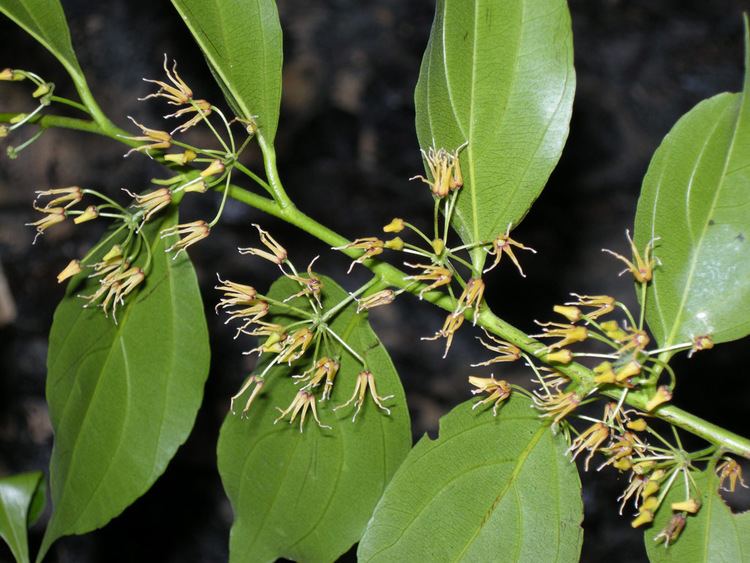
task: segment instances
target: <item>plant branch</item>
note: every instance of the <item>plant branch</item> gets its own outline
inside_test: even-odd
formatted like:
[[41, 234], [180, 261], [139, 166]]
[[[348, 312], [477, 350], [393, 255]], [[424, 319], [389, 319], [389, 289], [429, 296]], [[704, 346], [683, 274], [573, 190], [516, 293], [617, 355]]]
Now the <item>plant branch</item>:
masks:
[[[274, 199], [259, 195], [234, 185], [218, 190], [229, 189], [229, 197], [253, 207], [267, 214], [288, 222], [332, 247], [344, 246], [350, 241], [297, 209], [288, 197], [279, 178], [275, 161], [275, 150], [258, 134], [259, 144], [263, 153], [265, 167]], [[742, 457], [750, 458], [750, 440], [725, 429], [672, 405], [663, 405], [656, 410], [653, 415]], [[485, 306], [477, 319], [477, 324], [545, 363], [547, 353], [544, 345], [503, 320]], [[122, 132], [112, 125], [116, 132], [91, 121], [50, 115], [46, 115], [34, 120], [39, 126], [45, 128], [60, 127], [104, 135], [120, 142], [133, 146], [133, 142], [121, 137]], [[407, 274], [390, 264], [373, 258], [363, 262], [384, 284], [417, 294], [423, 289], [424, 284], [406, 280]], [[566, 365], [552, 364], [554, 368], [568, 377], [577, 385], [592, 386], [594, 375], [591, 370], [577, 362]], [[441, 291], [432, 291], [423, 293], [423, 299], [448, 311], [455, 310], [455, 300]], [[625, 403], [644, 411], [648, 398], [636, 393], [628, 393]], [[361, 255], [361, 251], [349, 248], [340, 251], [348, 256], [355, 259]], [[623, 393], [618, 390], [601, 392], [607, 396], [619, 400]], [[7, 122], [17, 114], [0, 113], [0, 122]], [[466, 311], [467, 318], [472, 315], [472, 311]]]

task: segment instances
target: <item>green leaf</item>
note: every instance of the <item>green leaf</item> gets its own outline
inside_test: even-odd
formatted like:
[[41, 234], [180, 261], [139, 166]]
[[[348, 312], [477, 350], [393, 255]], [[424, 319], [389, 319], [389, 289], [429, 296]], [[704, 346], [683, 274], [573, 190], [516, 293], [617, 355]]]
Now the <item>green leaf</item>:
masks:
[[57, 58], [71, 75], [82, 77], [82, 72], [72, 46], [70, 34], [62, 7], [59, 0], [0, 0], [0, 11], [31, 35]]
[[282, 33], [275, 0], [240, 1], [236, 0], [171, 0], [200, 46], [233, 111], [240, 117], [247, 119], [255, 117], [260, 131], [268, 143], [272, 144], [277, 127], [281, 97]]
[[[42, 544], [39, 560], [55, 540], [64, 535], [85, 533], [104, 525], [149, 489], [189, 434], [202, 399], [203, 387], [208, 372], [210, 351], [202, 303], [192, 264], [184, 254], [175, 260], [165, 253], [165, 241], [159, 238], [159, 230], [176, 222], [176, 210], [164, 220], [147, 225], [143, 232], [151, 242], [152, 265], [141, 290], [129, 299], [116, 324], [97, 308], [84, 309], [77, 295], [90, 293], [97, 281], [89, 279], [85, 287], [76, 287], [75, 279], [56, 311], [51, 329], [48, 362], [47, 397], [55, 438], [50, 468], [51, 493], [54, 510]], [[110, 245], [102, 245], [99, 255], [109, 250]]]
[[577, 561], [582, 543], [582, 517], [581, 486], [575, 466], [566, 454], [567, 445], [562, 436], [554, 436], [525, 397], [516, 396], [502, 407], [496, 419], [489, 411], [475, 411], [469, 402], [461, 404], [441, 419], [439, 437], [435, 441], [424, 436], [413, 449], [394, 477], [375, 510], [358, 550], [359, 561]]
[[[306, 421], [303, 433], [284, 421], [272, 424], [279, 414], [274, 407], [288, 407], [300, 387], [293, 384], [289, 376], [307, 369], [311, 359], [293, 369], [284, 366], [271, 368], [262, 394], [250, 408], [248, 420], [229, 413], [222, 427], [218, 447], [219, 469], [225, 489], [234, 509], [235, 518], [230, 537], [230, 559], [234, 562], [273, 561], [280, 557], [307, 562], [330, 562], [349, 549], [361, 536], [374, 507], [389, 480], [409, 451], [411, 440], [409, 415], [399, 378], [387, 353], [363, 315], [357, 315], [351, 304], [337, 315], [330, 326], [367, 361], [381, 395], [396, 395], [384, 403], [391, 411], [390, 417], [378, 410], [368, 395], [356, 422], [352, 423], [353, 406], [332, 412], [332, 406], [344, 403], [351, 397], [357, 375], [363, 369], [347, 351], [343, 353], [331, 400], [317, 403], [321, 421], [332, 429], [319, 428], [311, 418]], [[322, 278], [324, 285], [324, 305], [327, 309], [349, 296], [330, 278]], [[270, 296], [279, 300], [300, 290], [295, 282], [282, 278], [271, 287]]]
[[45, 483], [43, 474], [39, 472], [32, 472], [12, 476], [0, 479], [0, 537], [8, 544], [15, 559], [20, 563], [29, 562], [27, 528], [34, 523], [44, 509], [45, 499]]
[[700, 103], [677, 122], [655, 153], [644, 180], [635, 220], [635, 243], [641, 251], [651, 239], [656, 239], [655, 255], [661, 264], [656, 267], [646, 298], [646, 319], [661, 347], [688, 341], [697, 336], [711, 335], [715, 343], [730, 341], [750, 334], [750, 229], [750, 41], [747, 47], [744, 91], [739, 94], [721, 94]]
[[652, 527], [645, 531], [644, 537], [648, 558], [655, 563], [675, 563], [696, 562], [707, 563], [740, 562], [750, 560], [750, 512], [734, 514], [717, 493], [719, 479], [711, 468], [696, 476], [696, 482], [702, 493], [702, 507], [696, 515], [687, 517], [686, 525], [676, 542], [666, 548], [662, 542], [658, 543], [653, 540], [668, 523], [673, 513], [669, 508], [671, 503], [685, 500], [684, 487], [676, 484], [669, 492], [656, 516]]
[[[459, 196], [453, 223], [465, 244], [490, 240], [519, 223], [541, 191], [560, 156], [567, 137], [575, 86], [571, 23], [566, 0], [478, 0], [471, 2], [456, 0], [438, 0], [434, 22], [424, 57], [415, 94], [417, 131], [420, 144], [424, 150], [431, 146], [453, 150], [468, 141], [461, 154], [461, 166], [465, 184]], [[480, 266], [487, 254], [477, 251], [474, 266]]]

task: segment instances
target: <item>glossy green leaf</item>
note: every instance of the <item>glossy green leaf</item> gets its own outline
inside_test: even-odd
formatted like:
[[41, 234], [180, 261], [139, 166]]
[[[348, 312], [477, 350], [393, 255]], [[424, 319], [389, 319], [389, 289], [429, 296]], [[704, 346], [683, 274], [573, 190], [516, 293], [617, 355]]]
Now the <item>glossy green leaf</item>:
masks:
[[554, 436], [526, 398], [517, 396], [504, 405], [495, 419], [489, 410], [473, 410], [470, 402], [463, 403], [441, 419], [439, 436], [435, 441], [424, 436], [413, 449], [394, 477], [376, 508], [358, 550], [359, 561], [524, 561], [535, 562], [578, 561], [582, 540], [582, 515], [581, 486], [575, 466], [566, 454], [567, 442], [560, 436]]
[[261, 133], [269, 144], [273, 142], [278, 122], [281, 94], [282, 44], [282, 33], [275, 0], [240, 1], [236, 0], [171, 0], [201, 48], [230, 105], [239, 117], [246, 118], [255, 117]]
[[646, 319], [659, 344], [665, 346], [688, 341], [697, 336], [711, 335], [715, 342], [732, 341], [750, 333], [750, 219], [750, 45], [748, 45], [744, 91], [739, 94], [721, 94], [700, 103], [679, 120], [657, 149], [644, 180], [635, 220], [635, 243], [642, 250], [650, 240], [657, 239], [655, 253], [659, 261], [647, 294]]
[[57, 58], [71, 75], [82, 80], [82, 72], [72, 46], [70, 34], [60, 0], [0, 0], [0, 11], [31, 35]]
[[670, 491], [661, 508], [657, 513], [652, 527], [645, 531], [644, 538], [649, 560], [655, 563], [685, 563], [689, 562], [716, 563], [744, 562], [750, 560], [750, 512], [734, 514], [717, 493], [718, 479], [713, 471], [708, 470], [696, 476], [696, 482], [702, 492], [702, 507], [696, 515], [688, 516], [685, 527], [676, 542], [668, 546], [655, 541], [656, 536], [666, 527], [673, 514], [669, 507], [671, 503], [686, 500], [684, 487], [677, 483]]
[[8, 545], [15, 559], [20, 563], [29, 562], [29, 554], [27, 532], [27, 528], [37, 520], [44, 508], [45, 500], [45, 483], [43, 474], [39, 472], [31, 472], [7, 477], [0, 479], [0, 536]]
[[[165, 241], [159, 238], [159, 229], [176, 223], [175, 211], [163, 221], [148, 225], [144, 231], [151, 241], [152, 267], [141, 290], [118, 313], [118, 325], [96, 308], [84, 309], [78, 294], [91, 292], [96, 280], [88, 280], [86, 286], [78, 287], [74, 281], [56, 311], [51, 329], [48, 361], [47, 396], [55, 438], [50, 469], [51, 496], [54, 510], [43, 540], [42, 556], [54, 540], [64, 535], [85, 533], [102, 526], [120, 513], [151, 487], [190, 432], [201, 401], [209, 364], [208, 338], [201, 298], [192, 264], [184, 254], [175, 260], [165, 253]], [[101, 248], [101, 254], [110, 248], [108, 243]]]
[[[489, 240], [506, 231], [509, 224], [516, 226], [541, 192], [562, 151], [568, 132], [575, 86], [571, 24], [566, 0], [438, 0], [432, 30], [423, 60], [415, 95], [417, 132], [422, 149], [434, 146], [453, 150], [468, 141], [461, 154], [461, 166], [465, 183], [458, 199], [454, 225], [465, 244]], [[484, 260], [485, 253], [476, 253], [475, 262]]]
[[[352, 422], [353, 406], [332, 412], [332, 406], [344, 403], [352, 394], [360, 366], [348, 352], [343, 353], [331, 400], [317, 403], [321, 421], [332, 429], [319, 428], [309, 414], [302, 434], [297, 424], [273, 423], [279, 414], [275, 407], [288, 407], [299, 389], [288, 376], [305, 370], [311, 359], [292, 368], [275, 366], [269, 373], [263, 392], [250, 409], [248, 420], [229, 413], [222, 427], [218, 447], [219, 472], [235, 513], [230, 540], [230, 560], [252, 562], [273, 561], [280, 557], [307, 562], [330, 562], [349, 549], [361, 536], [374, 507], [391, 477], [407, 454], [411, 443], [409, 414], [400, 381], [388, 355], [364, 316], [356, 314], [351, 304], [337, 315], [331, 326], [367, 361], [381, 395], [396, 395], [384, 403], [392, 410], [389, 417], [379, 410], [368, 396], [356, 422]], [[332, 279], [324, 278], [324, 307], [329, 308], [348, 296]], [[295, 283], [282, 278], [271, 287], [270, 296], [281, 299], [300, 290]]]

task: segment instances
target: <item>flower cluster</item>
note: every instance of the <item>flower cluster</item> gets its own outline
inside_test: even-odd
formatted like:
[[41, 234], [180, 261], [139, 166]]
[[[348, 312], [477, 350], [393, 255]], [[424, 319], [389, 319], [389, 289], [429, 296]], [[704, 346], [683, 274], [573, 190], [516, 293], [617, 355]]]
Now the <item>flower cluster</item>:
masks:
[[[432, 336], [422, 338], [426, 340], [446, 339], [444, 358], [450, 348], [455, 334], [463, 324], [467, 315], [476, 325], [484, 300], [485, 283], [481, 276], [496, 267], [504, 254], [518, 267], [520, 275], [524, 275], [514, 249], [536, 251], [510, 238], [511, 225], [493, 239], [474, 244], [450, 246], [450, 224], [455, 211], [456, 203], [464, 184], [459, 153], [465, 148], [465, 143], [454, 150], [432, 147], [422, 153], [429, 176], [416, 176], [411, 179], [419, 179], [428, 185], [434, 197], [434, 231], [430, 237], [417, 227], [401, 218], [395, 218], [383, 227], [383, 233], [397, 235], [387, 240], [371, 236], [358, 239], [333, 249], [345, 251], [354, 258], [349, 269], [389, 250], [403, 253], [417, 258], [404, 261], [403, 265], [415, 272], [403, 278], [407, 282], [411, 282], [407, 287], [419, 286], [418, 294], [420, 299], [430, 292], [446, 292], [457, 304], [447, 316], [441, 328]], [[391, 303], [405, 288], [398, 291], [384, 290], [370, 299], [361, 303], [362, 310]], [[472, 264], [468, 252], [478, 248], [495, 258], [491, 266], [483, 270], [481, 264]], [[402, 239], [402, 233], [414, 234], [416, 244]]]
[[[0, 81], [21, 82], [29, 82], [34, 88], [30, 96], [36, 105], [35, 109], [28, 113], [20, 113], [11, 118], [8, 125], [0, 125], [0, 138], [4, 138], [28, 124], [34, 124], [41, 118], [44, 110], [54, 102], [68, 102], [63, 98], [54, 96], [55, 84], [45, 80], [35, 73], [26, 70], [6, 68], [0, 71]], [[18, 157], [19, 153], [39, 139], [44, 132], [44, 128], [40, 127], [28, 139], [16, 146], [8, 146], [6, 152], [9, 158], [14, 159]]]
[[[143, 282], [148, 273], [151, 261], [151, 251], [156, 242], [145, 225], [154, 220], [188, 193], [203, 193], [212, 188], [223, 191], [221, 204], [214, 218], [209, 221], [201, 219], [162, 228], [157, 237], [165, 240], [165, 250], [176, 258], [194, 244], [206, 238], [221, 217], [230, 188], [231, 178], [241, 152], [253, 137], [254, 127], [246, 123], [245, 131], [248, 135], [244, 143], [238, 148], [229, 122], [220, 110], [205, 100], [194, 98], [192, 90], [177, 72], [176, 62], [169, 69], [165, 55], [163, 80], [144, 79], [158, 86], [158, 90], [140, 99], [160, 99], [179, 109], [164, 118], [188, 118], [171, 132], [146, 126], [130, 118], [141, 133], [123, 137], [132, 147], [125, 157], [138, 153], [161, 159], [179, 172], [170, 178], [153, 180], [154, 186], [138, 193], [123, 190], [131, 199], [130, 204], [121, 204], [96, 190], [74, 186], [39, 191], [32, 207], [43, 216], [28, 224], [36, 229], [35, 241], [49, 229], [71, 218], [75, 225], [100, 218], [108, 218], [120, 224], [114, 230], [118, 235], [110, 237], [118, 243], [104, 249], [104, 259], [97, 250], [78, 260], [74, 260], [57, 276], [60, 283], [88, 268], [94, 269], [90, 277], [98, 279], [98, 285], [93, 292], [82, 297], [87, 300], [86, 306], [100, 305], [105, 314], [114, 313]], [[54, 86], [35, 75], [24, 71], [6, 69], [0, 72], [0, 80], [29, 80], [38, 86], [33, 97], [40, 99], [40, 108], [57, 99], [52, 94]], [[175, 133], [182, 133], [197, 125], [204, 125], [216, 137], [221, 150], [195, 147], [174, 137]], [[16, 120], [11, 130], [34, 118], [33, 113]], [[221, 135], [210, 119], [217, 117], [227, 134]], [[168, 152], [175, 146], [180, 152]], [[307, 288], [308, 292], [315, 293], [314, 288]], [[137, 261], [145, 253], [145, 259]]]
[[[324, 302], [325, 283], [312, 269], [316, 257], [302, 274], [292, 263], [285, 248], [269, 233], [256, 224], [260, 242], [258, 247], [239, 248], [241, 254], [257, 256], [278, 266], [286, 280], [291, 281], [296, 289], [290, 290], [285, 298], [279, 299], [260, 293], [252, 286], [221, 279], [216, 287], [223, 295], [215, 309], [222, 309], [228, 315], [227, 322], [236, 321], [238, 326], [235, 338], [244, 335], [259, 337], [259, 344], [245, 354], [258, 354], [263, 366], [247, 379], [238, 392], [232, 397], [230, 409], [234, 412], [234, 402], [247, 395], [241, 416], [246, 416], [253, 403], [261, 393], [267, 379], [275, 376], [272, 367], [285, 365], [291, 368], [289, 380], [300, 387], [287, 407], [278, 409], [280, 413], [275, 422], [287, 419], [290, 424], [299, 419], [302, 432], [308, 411], [320, 428], [331, 428], [321, 422], [319, 415], [320, 404], [330, 400], [335, 386], [340, 379], [341, 357], [347, 354], [362, 366], [355, 379], [353, 392], [349, 400], [333, 408], [331, 412], [353, 406], [353, 422], [365, 404], [368, 392], [374, 404], [388, 415], [390, 411], [383, 403], [393, 396], [381, 396], [377, 390], [375, 374], [368, 369], [366, 358], [349, 345], [331, 326], [338, 313], [355, 300], [356, 293], [327, 309]], [[359, 301], [358, 306], [378, 297], [374, 294]]]

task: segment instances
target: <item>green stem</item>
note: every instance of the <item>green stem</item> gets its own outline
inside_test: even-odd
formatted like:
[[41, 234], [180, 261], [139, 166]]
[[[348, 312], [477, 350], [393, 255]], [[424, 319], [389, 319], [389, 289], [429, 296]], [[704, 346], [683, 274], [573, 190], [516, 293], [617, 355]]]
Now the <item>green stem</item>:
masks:
[[279, 177], [276, 165], [276, 154], [273, 144], [269, 144], [262, 133], [258, 131], [256, 136], [262, 152], [264, 164], [269, 184], [271, 188], [273, 197], [281, 209], [295, 208], [293, 204], [286, 193]]
[[[349, 243], [347, 239], [298, 210], [288, 198], [279, 179], [275, 162], [275, 151], [259, 133], [258, 138], [275, 201], [233, 185], [228, 186], [230, 197], [295, 226], [333, 247], [343, 246]], [[745, 438], [672, 405], [664, 405], [654, 410], [653, 415], [742, 457], [750, 458], [750, 439]], [[486, 307], [478, 316], [477, 324], [543, 362], [547, 356], [544, 345], [498, 317]], [[405, 280], [406, 274], [394, 266], [374, 259], [369, 259], [363, 263], [387, 285], [418, 294], [426, 285]], [[117, 137], [121, 132], [84, 120], [54, 116], [44, 116], [37, 120], [41, 127], [61, 127], [100, 134], [127, 144], [127, 140]], [[554, 365], [555, 369], [567, 376], [576, 384], [592, 385], [594, 375], [589, 369], [577, 362], [566, 365]], [[448, 311], [455, 310], [455, 300], [441, 291], [424, 292], [423, 299]], [[625, 402], [638, 409], [644, 410], [649, 399], [641, 394], [629, 393]], [[351, 258], [357, 258], [362, 252], [355, 249], [346, 248], [341, 251]], [[622, 392], [618, 390], [602, 391], [607, 396], [616, 399], [621, 398]], [[0, 122], [7, 122], [15, 114], [0, 114]], [[669, 356], [668, 351], [661, 356]]]

